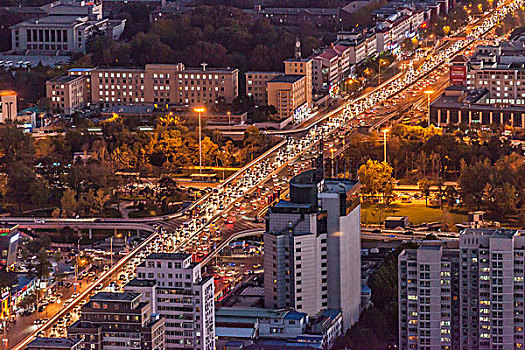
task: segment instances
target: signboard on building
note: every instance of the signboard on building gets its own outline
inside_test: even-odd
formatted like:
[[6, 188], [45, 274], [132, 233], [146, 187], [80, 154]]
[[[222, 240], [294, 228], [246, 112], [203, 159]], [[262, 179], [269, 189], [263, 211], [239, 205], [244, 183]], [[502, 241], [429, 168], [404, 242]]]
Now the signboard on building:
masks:
[[453, 85], [465, 85], [466, 83], [466, 66], [456, 66], [452, 65], [451, 67], [450, 65], [450, 83]]

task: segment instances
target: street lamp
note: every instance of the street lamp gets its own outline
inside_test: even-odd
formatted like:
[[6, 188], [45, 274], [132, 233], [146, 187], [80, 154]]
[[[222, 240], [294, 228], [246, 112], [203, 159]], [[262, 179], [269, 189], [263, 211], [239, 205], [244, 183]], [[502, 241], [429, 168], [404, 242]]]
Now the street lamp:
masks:
[[379, 76], [378, 81], [378, 85], [381, 85], [381, 67], [382, 65], [387, 64], [387, 61], [383, 60], [384, 59], [379, 59], [378, 70]]
[[75, 272], [75, 282], [74, 289], [76, 292], [76, 290], [78, 283], [79, 264], [80, 260], [80, 242], [83, 237], [81, 235], [77, 242], [77, 247], [78, 255], [76, 259]]
[[202, 152], [201, 137], [202, 133], [201, 122], [201, 113], [205, 112], [207, 110], [203, 107], [198, 107], [194, 108], [194, 111], [198, 113], [199, 121], [199, 166], [199, 172], [202, 176]]
[[334, 152], [337, 150], [334, 148], [332, 148], [330, 149], [331, 153], [331, 166], [332, 164], [331, 169], [332, 167], [331, 172], [332, 173], [331, 176], [333, 178], [335, 177], [334, 172], [335, 165], [334, 164]]
[[229, 130], [231, 133], [231, 121], [230, 123], [231, 119], [231, 113], [229, 110], [227, 113], [228, 117], [228, 122]]
[[431, 95], [436, 91], [432, 90], [425, 90], [424, 92], [427, 96], [427, 100], [428, 118], [428, 125], [426, 126], [430, 126], [430, 99]]
[[387, 134], [390, 130], [388, 129], [383, 129], [384, 139], [384, 162], [387, 163], [387, 140], [386, 136]]
[[[111, 236], [110, 241], [110, 268], [113, 264], [113, 236]], [[115, 236], [116, 238], [120, 238], [123, 236], [120, 234], [116, 234]]]

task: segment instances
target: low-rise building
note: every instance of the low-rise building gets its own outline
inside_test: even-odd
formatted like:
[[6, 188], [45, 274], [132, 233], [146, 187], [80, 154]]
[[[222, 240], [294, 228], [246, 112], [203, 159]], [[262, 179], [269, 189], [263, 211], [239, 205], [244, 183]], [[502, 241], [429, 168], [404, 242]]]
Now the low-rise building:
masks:
[[31, 341], [24, 350], [82, 350], [82, 339], [78, 338], [54, 338], [38, 337]]
[[50, 15], [45, 17], [32, 19], [10, 26], [12, 42], [12, 52], [20, 52], [28, 54], [50, 55], [54, 55], [74, 53], [85, 53], [87, 43], [95, 34], [104, 33], [114, 39], [118, 39], [124, 30], [125, 20], [111, 20], [107, 19], [93, 20], [88, 16], [81, 17], [77, 16], [57, 15]]
[[269, 72], [249, 71], [245, 73], [246, 85], [246, 95], [252, 97], [253, 97], [255, 105], [268, 105], [267, 82], [280, 75], [282, 75], [282, 72]]
[[431, 123], [437, 126], [458, 126], [462, 124], [469, 125], [476, 124], [484, 127], [488, 127], [492, 125], [511, 126], [517, 128], [525, 128], [525, 98], [515, 100], [496, 98], [492, 97], [487, 89], [468, 89], [462, 86], [450, 86], [435, 100], [430, 105], [430, 115]]
[[107, 292], [99, 292], [90, 299], [87, 304], [82, 307], [80, 319], [68, 327], [68, 336], [83, 339], [82, 349], [107, 350], [118, 348], [153, 350], [160, 350], [165, 349], [165, 339], [164, 318], [152, 314], [151, 303], [142, 301], [140, 293], [126, 292], [119, 293]]
[[[213, 104], [223, 100], [230, 104], [238, 95], [238, 69], [222, 69], [188, 68], [180, 63], [175, 65], [169, 64], [149, 64], [142, 68], [104, 68], [82, 69], [76, 68], [69, 71], [67, 77], [56, 78], [55, 81], [65, 80], [77, 84], [83, 83], [82, 96], [84, 96], [84, 104], [92, 104], [102, 107], [110, 107], [114, 105], [137, 104], [181, 105], [192, 106], [207, 103]], [[55, 101], [51, 102], [60, 102], [60, 108], [69, 111], [76, 109], [75, 101], [80, 100], [80, 92], [77, 99]], [[52, 79], [48, 84], [47, 97], [52, 100], [57, 85]], [[60, 83], [59, 88], [64, 84]]]
[[4, 123], [7, 121], [12, 121], [16, 120], [17, 114], [17, 92], [10, 90], [0, 90], [0, 123]]
[[86, 103], [85, 97], [86, 97], [87, 82], [85, 76], [73, 75], [67, 75], [63, 76], [60, 76], [46, 82], [46, 95], [50, 100], [50, 104], [53, 110], [59, 112], [66, 114], [72, 114], [76, 111], [85, 107]]
[[294, 112], [307, 103], [306, 96], [306, 76], [302, 75], [280, 75], [267, 82], [268, 105], [272, 105], [276, 108], [280, 119], [286, 119], [293, 116]]

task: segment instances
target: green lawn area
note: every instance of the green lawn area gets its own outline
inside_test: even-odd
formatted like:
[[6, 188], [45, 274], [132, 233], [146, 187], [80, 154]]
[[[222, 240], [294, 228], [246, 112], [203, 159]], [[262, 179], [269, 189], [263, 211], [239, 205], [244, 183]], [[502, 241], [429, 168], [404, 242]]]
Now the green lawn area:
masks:
[[386, 208], [379, 204], [363, 203], [361, 210], [361, 220], [363, 224], [378, 224], [383, 223], [387, 216], [409, 216], [409, 222], [416, 225], [427, 222], [440, 222], [452, 224], [465, 222], [468, 219], [466, 213], [450, 212], [434, 207], [427, 207], [423, 204], [399, 204], [401, 203], [392, 204]]

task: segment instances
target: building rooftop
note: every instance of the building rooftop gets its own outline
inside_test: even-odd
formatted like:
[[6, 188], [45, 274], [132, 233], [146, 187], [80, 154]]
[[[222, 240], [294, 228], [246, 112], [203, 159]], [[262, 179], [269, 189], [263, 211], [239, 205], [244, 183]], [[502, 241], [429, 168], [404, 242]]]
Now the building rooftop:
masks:
[[185, 260], [192, 255], [185, 253], [150, 253], [152, 254], [148, 255], [146, 259], [151, 260]]
[[323, 193], [346, 193], [353, 189], [356, 185], [356, 190], [360, 185], [359, 181], [356, 181], [348, 179], [344, 179], [325, 179], [323, 183]]
[[287, 313], [284, 317], [284, 319], [296, 320], [300, 320], [308, 316], [306, 313], [302, 313], [295, 310], [291, 310], [291, 311]]
[[427, 244], [420, 246], [419, 249], [424, 250], [431, 250], [436, 251], [441, 250], [441, 246], [440, 245], [436, 245]]
[[269, 81], [269, 83], [294, 83], [304, 78], [305, 78], [305, 76], [299, 75], [279, 75]]
[[77, 75], [65, 75], [57, 77], [56, 77], [50, 80], [49, 81], [49, 82], [60, 83], [65, 83], [73, 81], [77, 79], [82, 79], [82, 77]]
[[18, 94], [15, 91], [11, 90], [0, 90], [0, 96], [15, 96]]
[[[29, 25], [49, 25], [56, 26], [73, 25], [79, 23], [83, 23], [90, 22], [87, 16], [86, 17], [74, 16], [51, 15], [45, 17], [39, 18], [35, 18], [24, 21], [14, 25], [13, 27], [17, 27]], [[90, 21], [95, 23], [98, 21]]]
[[460, 235], [477, 235], [490, 236], [496, 238], [506, 238], [511, 239], [516, 235], [520, 233], [520, 231], [516, 230], [500, 228], [496, 229], [492, 228], [468, 228], [460, 232]]
[[140, 296], [140, 293], [130, 292], [99, 292], [89, 299], [92, 301], [131, 301], [135, 299]]
[[71, 72], [89, 72], [93, 70], [93, 68], [72, 68], [67, 71]]
[[126, 285], [126, 286], [141, 287], [152, 287], [156, 285], [156, 280], [141, 279], [133, 278], [133, 279], [129, 281]]
[[70, 349], [74, 346], [82, 341], [81, 339], [71, 338], [58, 338], [36, 337], [32, 342], [28, 344], [28, 348], [49, 349]]

